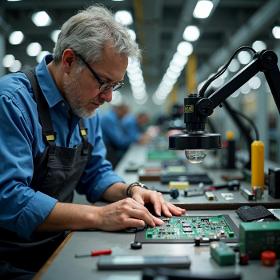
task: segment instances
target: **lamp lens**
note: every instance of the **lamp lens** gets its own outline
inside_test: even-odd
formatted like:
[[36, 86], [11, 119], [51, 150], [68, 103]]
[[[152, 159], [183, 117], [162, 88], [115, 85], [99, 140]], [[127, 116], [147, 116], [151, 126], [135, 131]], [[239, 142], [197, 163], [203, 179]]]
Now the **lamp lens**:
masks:
[[199, 163], [203, 162], [203, 161], [206, 156], [206, 150], [185, 150], [185, 154], [187, 159], [188, 159], [189, 162], [194, 163]]

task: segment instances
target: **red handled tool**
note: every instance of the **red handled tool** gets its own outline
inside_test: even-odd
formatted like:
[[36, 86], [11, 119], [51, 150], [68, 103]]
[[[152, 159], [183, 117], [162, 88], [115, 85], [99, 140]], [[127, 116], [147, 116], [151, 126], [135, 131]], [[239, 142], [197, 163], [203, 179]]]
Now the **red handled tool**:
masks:
[[89, 253], [91, 254], [87, 254], [81, 255], [77, 254], [76, 253], [75, 258], [90, 257], [98, 256], [103, 255], [108, 255], [112, 254], [112, 250], [110, 249], [105, 249], [101, 250], [94, 250]]

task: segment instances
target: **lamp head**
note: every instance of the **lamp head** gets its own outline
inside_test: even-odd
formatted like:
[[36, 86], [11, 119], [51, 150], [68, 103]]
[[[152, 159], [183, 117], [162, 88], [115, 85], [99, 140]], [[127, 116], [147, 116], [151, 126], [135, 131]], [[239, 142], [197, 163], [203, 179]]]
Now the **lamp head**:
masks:
[[[186, 130], [182, 133], [170, 136], [169, 139], [169, 149], [178, 150], [185, 150], [185, 154], [188, 160], [192, 163], [199, 163], [203, 161], [206, 156], [206, 151], [208, 150], [217, 149], [221, 148], [221, 139], [220, 134], [210, 134], [205, 131], [205, 124], [210, 110], [211, 112], [211, 107], [207, 105], [207, 99], [201, 97], [197, 95], [190, 95], [184, 99], [184, 121], [186, 125]], [[199, 101], [200, 105], [200, 110], [197, 105]]]

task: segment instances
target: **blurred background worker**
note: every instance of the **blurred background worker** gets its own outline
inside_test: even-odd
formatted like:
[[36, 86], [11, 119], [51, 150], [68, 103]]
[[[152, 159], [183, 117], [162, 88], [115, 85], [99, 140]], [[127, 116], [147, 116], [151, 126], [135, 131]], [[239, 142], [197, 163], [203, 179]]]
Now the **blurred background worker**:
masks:
[[112, 164], [114, 168], [126, 151], [129, 146], [133, 141], [126, 136], [126, 132], [123, 127], [122, 120], [129, 112], [129, 107], [125, 104], [121, 104], [119, 105], [113, 106], [105, 113], [101, 117], [101, 125], [102, 129], [103, 137], [107, 150], [107, 158]]
[[151, 139], [151, 135], [147, 129], [149, 124], [150, 119], [148, 114], [144, 112], [141, 112], [137, 114], [136, 115], [132, 113], [127, 114], [122, 120], [122, 123], [125, 130], [127, 134], [127, 136], [132, 142], [136, 142], [140, 144], [147, 144]]
[[149, 121], [149, 116], [145, 113], [140, 113], [136, 115], [130, 112], [129, 111], [129, 107], [125, 104], [121, 104], [119, 105], [113, 106], [110, 110], [103, 114], [101, 118], [101, 123], [104, 141], [107, 149], [107, 158], [112, 164], [114, 168], [123, 156], [131, 144], [135, 143], [144, 144], [148, 143], [152, 137], [149, 133], [144, 131]]

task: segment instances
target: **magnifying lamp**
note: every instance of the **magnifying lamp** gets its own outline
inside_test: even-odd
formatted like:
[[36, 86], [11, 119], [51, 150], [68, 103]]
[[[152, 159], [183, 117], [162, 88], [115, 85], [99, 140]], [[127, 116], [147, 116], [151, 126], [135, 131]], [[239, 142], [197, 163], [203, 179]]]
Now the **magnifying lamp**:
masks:
[[[251, 78], [259, 72], [263, 72], [270, 88], [272, 94], [279, 113], [280, 113], [280, 73], [277, 65], [278, 59], [276, 54], [270, 50], [265, 50], [258, 53], [250, 47], [245, 46], [238, 49], [233, 55], [227, 64], [226, 64], [215, 74], [207, 80], [198, 94], [189, 94], [184, 100], [184, 121], [187, 128], [180, 134], [169, 136], [169, 149], [178, 150], [185, 150], [185, 153], [188, 160], [193, 163], [197, 163], [202, 162], [206, 155], [206, 151], [208, 150], [221, 148], [221, 138], [220, 134], [213, 134], [205, 132], [205, 125], [208, 116], [212, 114], [214, 109], [218, 106]], [[204, 96], [205, 92], [210, 84], [217, 78], [224, 73], [234, 56], [243, 49], [249, 49], [254, 52], [253, 60], [230, 79], [227, 83], [207, 97]]]

